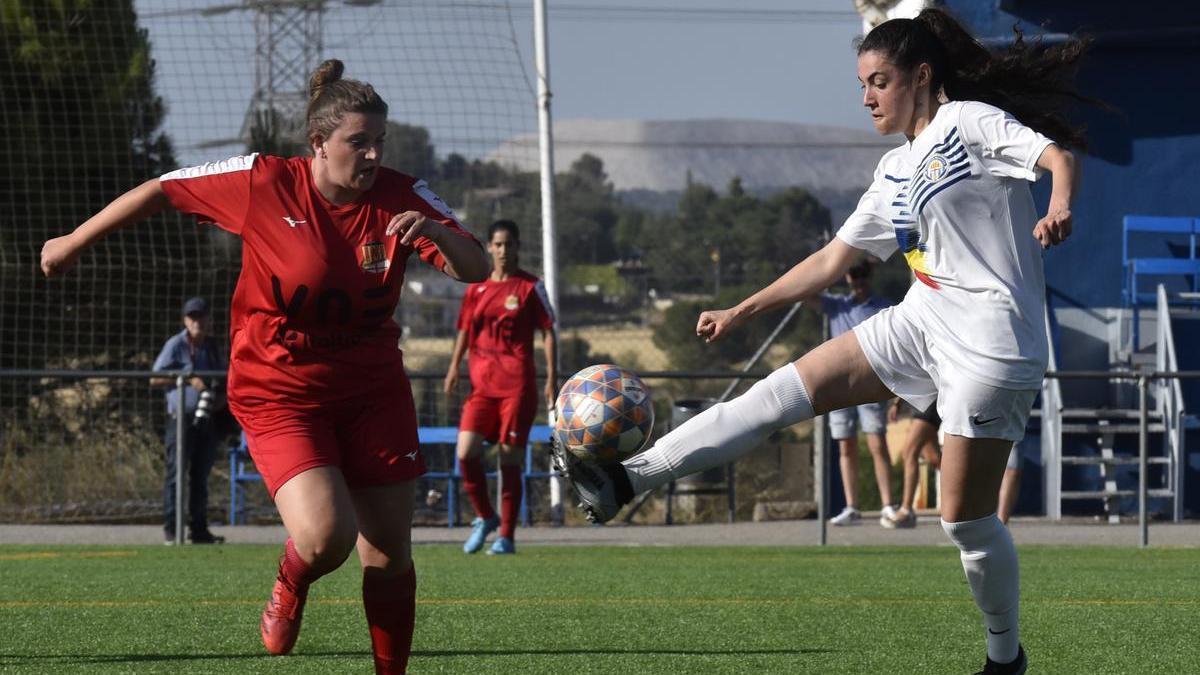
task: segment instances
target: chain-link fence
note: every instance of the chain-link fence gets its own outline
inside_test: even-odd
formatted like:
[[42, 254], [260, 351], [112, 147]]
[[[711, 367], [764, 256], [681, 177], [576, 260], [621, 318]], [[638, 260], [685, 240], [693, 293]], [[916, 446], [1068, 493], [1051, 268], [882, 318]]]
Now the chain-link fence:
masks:
[[[5, 408], [0, 419], [0, 523], [162, 523], [166, 426], [176, 422], [167, 415], [165, 387], [149, 384], [162, 373], [83, 371], [10, 371], [0, 372], [0, 385], [15, 404]], [[807, 423], [772, 437], [761, 449], [739, 462], [735, 489], [737, 518], [748, 521], [764, 509], [799, 508], [812, 500], [811, 424]], [[656, 408], [655, 438], [680, 421], [673, 409], [678, 401], [714, 398], [728, 385], [729, 377], [687, 373], [648, 373]], [[467, 387], [447, 397], [441, 373], [413, 373], [411, 379], [421, 427], [456, 426]], [[240, 443], [237, 426], [217, 415], [218, 452], [210, 478], [209, 521], [230, 522], [230, 453]], [[422, 478], [418, 489], [415, 523], [433, 525], [447, 523], [448, 485], [445, 479]], [[724, 495], [677, 496], [673, 516], [676, 522], [725, 519], [726, 500]], [[277, 522], [278, 517], [261, 483], [242, 482], [241, 522]], [[531, 479], [526, 497], [532, 521], [545, 523], [551, 519], [548, 481]], [[421, 447], [430, 472], [453, 472], [455, 448], [449, 443]], [[635, 522], [663, 522], [666, 498], [661, 494], [639, 510]], [[544, 447], [534, 446], [532, 472], [548, 472], [548, 456]], [[544, 411], [534, 423], [545, 424]], [[568, 510], [570, 523], [576, 516]]]

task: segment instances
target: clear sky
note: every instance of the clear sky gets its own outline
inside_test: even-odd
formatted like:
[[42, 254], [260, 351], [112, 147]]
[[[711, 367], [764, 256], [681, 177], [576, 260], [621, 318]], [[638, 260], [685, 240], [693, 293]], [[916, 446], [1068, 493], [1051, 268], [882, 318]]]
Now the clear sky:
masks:
[[[559, 120], [584, 118], [661, 119], [733, 118], [782, 121], [870, 129], [868, 117], [861, 108], [852, 42], [862, 29], [851, 0], [548, 0], [554, 116]], [[533, 0], [327, 0], [321, 23], [321, 58], [336, 57], [347, 62], [347, 75], [373, 83], [391, 106], [391, 118], [429, 128], [440, 155], [453, 150], [474, 157], [485, 155], [506, 139], [536, 129], [533, 89]], [[189, 165], [244, 152], [240, 136], [255, 84], [255, 30], [265, 15], [249, 11], [241, 0], [136, 0], [140, 24], [148, 30], [156, 63], [156, 89], [168, 104], [166, 130], [175, 141], [179, 161]], [[298, 42], [282, 43], [279, 54], [295, 57]]]
[[[741, 118], [799, 122], [871, 129], [869, 118], [861, 107], [852, 43], [863, 25], [849, 0], [551, 0], [549, 33], [554, 114], [558, 118], [623, 118], [646, 119]], [[521, 12], [518, 25], [531, 25], [531, 16]], [[532, 45], [532, 33], [524, 43]]]

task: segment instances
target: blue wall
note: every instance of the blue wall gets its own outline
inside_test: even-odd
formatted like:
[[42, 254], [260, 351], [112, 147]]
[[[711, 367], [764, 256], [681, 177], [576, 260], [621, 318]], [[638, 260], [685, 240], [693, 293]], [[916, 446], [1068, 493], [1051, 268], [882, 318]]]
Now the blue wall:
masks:
[[[982, 38], [1009, 38], [1016, 23], [1029, 35], [1080, 32], [1097, 38], [1078, 78], [1082, 93], [1105, 101], [1117, 110], [1083, 109], [1073, 116], [1087, 125], [1090, 148], [1083, 160], [1083, 183], [1073, 205], [1076, 231], [1070, 241], [1046, 253], [1047, 284], [1083, 306], [1121, 306], [1121, 223], [1124, 215], [1200, 216], [1200, 91], [1194, 72], [1200, 61], [1200, 3], [1147, 0], [1135, 4], [1106, 0], [948, 0], [943, 4]], [[1035, 186], [1035, 194], [1044, 206], [1050, 192], [1047, 178]]]

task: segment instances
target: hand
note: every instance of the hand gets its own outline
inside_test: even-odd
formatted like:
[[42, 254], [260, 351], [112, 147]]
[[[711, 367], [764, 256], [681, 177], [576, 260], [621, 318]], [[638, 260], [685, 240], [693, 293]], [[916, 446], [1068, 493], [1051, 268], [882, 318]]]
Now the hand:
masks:
[[899, 399], [898, 399], [889, 406], [887, 416], [887, 420], [889, 424], [897, 423], [900, 406]]
[[736, 312], [732, 309], [703, 311], [700, 315], [696, 329], [696, 334], [707, 342], [713, 342], [723, 337], [725, 333], [733, 329], [740, 321]]
[[423, 214], [417, 211], [407, 211], [393, 216], [385, 231], [387, 236], [401, 235], [399, 244], [410, 245], [420, 236], [424, 236], [436, 242], [444, 228], [441, 224], [430, 220]]
[[46, 277], [61, 276], [74, 266], [81, 252], [72, 235], [68, 234], [48, 240], [44, 243], [41, 255], [40, 266], [41, 270]]
[[459, 371], [457, 367], [451, 367], [448, 371], [444, 381], [444, 392], [448, 397], [456, 391], [459, 379]]
[[1072, 233], [1072, 215], [1069, 208], [1051, 206], [1046, 216], [1039, 220], [1033, 231], [1033, 235], [1045, 249], [1063, 242]]
[[201, 392], [207, 389], [207, 387], [203, 379], [196, 377], [192, 377], [188, 383], [196, 392]]
[[555, 383], [555, 378], [549, 378], [548, 376], [544, 389], [544, 394], [548, 409], [551, 409], [555, 407], [557, 397], [557, 393]]

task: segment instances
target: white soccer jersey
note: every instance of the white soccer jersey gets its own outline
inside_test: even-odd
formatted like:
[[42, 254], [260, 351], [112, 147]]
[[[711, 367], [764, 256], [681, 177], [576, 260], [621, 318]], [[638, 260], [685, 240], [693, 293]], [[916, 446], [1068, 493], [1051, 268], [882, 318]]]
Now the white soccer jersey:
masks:
[[885, 259], [899, 248], [920, 282], [912, 286], [903, 303], [919, 317], [930, 348], [939, 360], [984, 384], [1015, 390], [1039, 387], [1049, 358], [1044, 325], [1044, 279], [1041, 248], [1031, 232], [1039, 219], [1028, 184], [1041, 174], [1035, 164], [1051, 140], [1018, 122], [1014, 117], [988, 104], [968, 101], [943, 104], [927, 127], [914, 140], [885, 154], [876, 170], [873, 183], [837, 234], [845, 243]]

